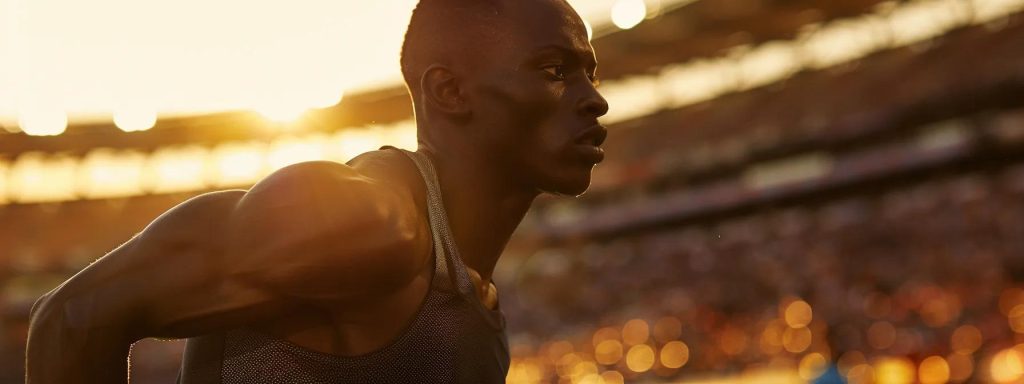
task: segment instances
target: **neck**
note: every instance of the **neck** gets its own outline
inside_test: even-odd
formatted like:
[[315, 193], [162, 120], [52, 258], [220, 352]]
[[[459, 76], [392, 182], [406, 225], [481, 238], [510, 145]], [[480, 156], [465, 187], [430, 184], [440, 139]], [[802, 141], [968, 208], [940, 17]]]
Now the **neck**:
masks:
[[510, 237], [539, 193], [511, 183], [491, 166], [482, 155], [471, 151], [433, 151], [427, 146], [421, 146], [420, 152], [426, 153], [433, 163], [438, 175], [442, 197], [456, 246], [464, 263], [479, 273], [485, 282], [490, 280], [495, 266]]

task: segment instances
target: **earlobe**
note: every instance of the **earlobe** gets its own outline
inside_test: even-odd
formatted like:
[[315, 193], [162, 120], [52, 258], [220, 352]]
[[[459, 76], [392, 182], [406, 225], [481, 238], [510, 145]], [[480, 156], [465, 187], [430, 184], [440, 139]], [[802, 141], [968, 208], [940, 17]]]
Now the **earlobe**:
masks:
[[464, 96], [458, 77], [448, 68], [438, 64], [429, 67], [425, 70], [421, 79], [421, 87], [424, 99], [431, 108], [441, 113], [455, 117], [467, 117], [470, 111], [467, 101]]

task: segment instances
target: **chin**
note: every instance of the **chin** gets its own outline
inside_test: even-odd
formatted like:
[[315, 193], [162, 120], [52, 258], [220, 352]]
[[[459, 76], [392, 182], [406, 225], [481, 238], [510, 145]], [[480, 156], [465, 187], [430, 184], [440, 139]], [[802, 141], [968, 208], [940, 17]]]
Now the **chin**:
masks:
[[545, 187], [541, 188], [544, 192], [556, 195], [577, 197], [584, 194], [589, 188], [591, 183], [591, 177], [589, 169], [583, 176], [579, 174], [555, 179], [548, 183]]

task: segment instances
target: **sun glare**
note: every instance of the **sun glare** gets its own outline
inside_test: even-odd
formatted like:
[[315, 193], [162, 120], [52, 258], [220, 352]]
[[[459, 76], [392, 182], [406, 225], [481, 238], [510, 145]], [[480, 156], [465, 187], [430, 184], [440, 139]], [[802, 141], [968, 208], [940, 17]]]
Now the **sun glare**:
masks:
[[[292, 123], [308, 110], [337, 106], [344, 94], [385, 86], [397, 86], [401, 80], [398, 57], [408, 18], [417, 0], [398, 0], [362, 3], [322, 0], [295, 2], [254, 2], [241, 0], [154, 2], [123, 0], [99, 0], [83, 2], [68, 0], [0, 0], [0, 93], [0, 123], [6, 130], [37, 135], [59, 135], [68, 123], [114, 123], [125, 132], [150, 129], [159, 118], [241, 110], [254, 111], [277, 123]], [[601, 36], [612, 22], [621, 28], [630, 28], [669, 4], [693, 0], [570, 0], [586, 22], [588, 37]], [[144, 101], [145, 105], [124, 109], [125, 97], [130, 102]], [[50, 104], [28, 107], [26, 100], [40, 100]]]
[[39, 107], [34, 109], [21, 110], [19, 114], [18, 124], [21, 130], [30, 135], [37, 136], [45, 136], [58, 135], [62, 133], [66, 130], [68, 123], [68, 119], [66, 113], [56, 108]]

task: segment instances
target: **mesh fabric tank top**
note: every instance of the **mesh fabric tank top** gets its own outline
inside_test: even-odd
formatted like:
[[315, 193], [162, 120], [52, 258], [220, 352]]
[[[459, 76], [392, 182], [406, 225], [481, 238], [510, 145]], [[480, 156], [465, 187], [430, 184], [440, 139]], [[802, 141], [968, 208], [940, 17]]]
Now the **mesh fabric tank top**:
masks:
[[509, 367], [509, 355], [504, 319], [500, 311], [485, 308], [476, 296], [474, 286], [453, 242], [433, 165], [425, 155], [388, 146], [381, 148], [401, 151], [415, 163], [427, 187], [428, 214], [434, 246], [434, 272], [429, 291], [412, 321], [391, 343], [375, 351], [358, 356], [344, 357], [322, 353], [246, 328], [188, 339], [178, 384], [213, 384], [308, 383], [329, 384], [366, 383], [503, 383]]

